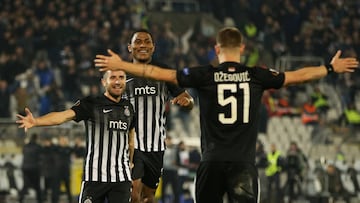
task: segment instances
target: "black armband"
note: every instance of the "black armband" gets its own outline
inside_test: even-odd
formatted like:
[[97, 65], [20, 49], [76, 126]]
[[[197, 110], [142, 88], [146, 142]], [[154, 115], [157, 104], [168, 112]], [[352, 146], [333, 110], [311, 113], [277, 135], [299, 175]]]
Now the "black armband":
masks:
[[329, 74], [334, 72], [334, 69], [332, 65], [330, 64], [325, 64], [326, 70], [327, 68], [327, 73]]

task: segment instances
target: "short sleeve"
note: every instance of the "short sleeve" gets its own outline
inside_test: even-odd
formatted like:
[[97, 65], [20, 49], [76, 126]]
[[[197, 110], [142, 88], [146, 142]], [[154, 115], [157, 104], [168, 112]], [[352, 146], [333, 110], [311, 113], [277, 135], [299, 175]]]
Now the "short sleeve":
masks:
[[256, 78], [259, 81], [261, 81], [261, 85], [262, 85], [264, 89], [270, 89], [275, 88], [273, 89], [278, 89], [282, 87], [284, 83], [285, 77], [284, 73], [282, 72], [277, 71], [273, 69], [264, 68], [258, 67], [252, 67], [254, 68], [250, 68], [250, 69], [252, 73], [252, 77]]
[[185, 67], [184, 69], [180, 70], [177, 71], [177, 78], [178, 82], [181, 87], [199, 87], [208, 85], [212, 83], [213, 83], [213, 67], [209, 65], [210, 66], [190, 67], [192, 68]]
[[74, 119], [73, 120], [77, 122], [84, 120], [87, 120], [90, 116], [89, 117], [91, 111], [90, 104], [90, 98], [88, 97], [77, 101], [71, 108], [75, 113], [76, 115]]

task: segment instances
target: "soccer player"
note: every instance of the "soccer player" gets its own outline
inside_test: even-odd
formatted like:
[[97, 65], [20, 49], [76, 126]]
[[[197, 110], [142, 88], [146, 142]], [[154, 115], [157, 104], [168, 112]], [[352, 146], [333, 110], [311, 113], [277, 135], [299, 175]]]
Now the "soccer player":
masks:
[[238, 29], [233, 27], [226, 27], [219, 31], [216, 38], [215, 50], [220, 64], [216, 68], [211, 65], [174, 70], [165, 69], [147, 64], [131, 64], [122, 60], [117, 54], [109, 50], [110, 56], [96, 55], [95, 66], [100, 67], [100, 71], [121, 69], [132, 74], [148, 78], [171, 82], [184, 87], [192, 87], [197, 89], [199, 97], [201, 132], [201, 139], [202, 159], [196, 175], [196, 203], [222, 202], [223, 196], [226, 192], [230, 202], [254, 203], [260, 201], [258, 179], [255, 164], [255, 149], [257, 138], [257, 130], [261, 100], [264, 90], [272, 88], [280, 88], [287, 85], [296, 84], [324, 77], [328, 74], [335, 73], [354, 72], [354, 68], [358, 68], [359, 62], [354, 58], [340, 58], [341, 50], [336, 53], [330, 64], [302, 68], [294, 71], [280, 72], [275, 70], [258, 67], [246, 67], [240, 63], [240, 57], [243, 50], [242, 35]]
[[[136, 133], [135, 142], [134, 165], [132, 172], [133, 183], [132, 194], [132, 203], [138, 203], [143, 200], [150, 203], [154, 202], [154, 197], [161, 175], [163, 167], [163, 159], [165, 147], [166, 127], [166, 104], [172, 95], [173, 98], [172, 103], [176, 104], [183, 108], [191, 109], [193, 106], [193, 99], [184, 89], [172, 84], [164, 82], [137, 77], [129, 75], [127, 81], [126, 96], [130, 100], [134, 107], [137, 120], [135, 128]], [[133, 59], [132, 63], [141, 65], [152, 64], [162, 67], [168, 67], [151, 59], [155, 49], [154, 41], [151, 33], [144, 29], [140, 29], [133, 32], [128, 46], [128, 50], [131, 54]]]
[[124, 71], [115, 70], [117, 71], [106, 71], [102, 78], [102, 84], [105, 89], [104, 93], [97, 96], [89, 96], [79, 100], [70, 109], [59, 112], [53, 112], [37, 118], [34, 118], [31, 112], [27, 107], [25, 110], [27, 116], [17, 115], [18, 118], [19, 128], [24, 128], [26, 132], [30, 128], [37, 126], [47, 126], [58, 125], [68, 121], [73, 120], [77, 122], [84, 121], [86, 134], [86, 147], [87, 151], [84, 169], [84, 175], [81, 188], [80, 203], [102, 203], [107, 199], [109, 203], [126, 203], [130, 202], [131, 186], [131, 170], [134, 145], [135, 116], [133, 107], [130, 102], [122, 97], [126, 84], [126, 76]]

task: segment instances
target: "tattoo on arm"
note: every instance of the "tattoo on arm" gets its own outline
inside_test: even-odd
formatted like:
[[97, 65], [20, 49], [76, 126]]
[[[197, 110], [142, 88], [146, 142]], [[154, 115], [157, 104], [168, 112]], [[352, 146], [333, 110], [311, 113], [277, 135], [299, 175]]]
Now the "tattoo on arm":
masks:
[[143, 65], [142, 76], [143, 77], [145, 77], [145, 73], [147, 64], [144, 63]]

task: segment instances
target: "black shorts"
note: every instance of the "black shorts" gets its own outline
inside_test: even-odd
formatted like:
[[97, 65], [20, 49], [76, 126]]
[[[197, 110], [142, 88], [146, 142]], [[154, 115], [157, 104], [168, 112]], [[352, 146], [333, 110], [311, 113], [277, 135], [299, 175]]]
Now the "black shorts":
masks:
[[197, 170], [196, 183], [195, 182], [196, 187], [195, 191], [197, 203], [223, 202], [223, 198], [226, 193], [230, 203], [231, 202], [254, 203], [258, 202], [259, 187], [257, 171], [255, 167], [249, 164], [244, 164], [237, 162], [201, 162]]
[[135, 150], [133, 160], [134, 164], [134, 168], [132, 170], [132, 178], [133, 180], [140, 179], [141, 177], [142, 183], [151, 188], [156, 189], [159, 183], [160, 178], [162, 174], [163, 166], [163, 160], [164, 152], [144, 152], [137, 150]]
[[106, 198], [108, 203], [129, 203], [131, 199], [130, 200], [131, 188], [131, 181], [114, 183], [95, 182], [91, 182], [83, 181], [81, 187], [81, 191], [80, 195], [81, 201], [78, 202], [83, 203], [104, 203]]

